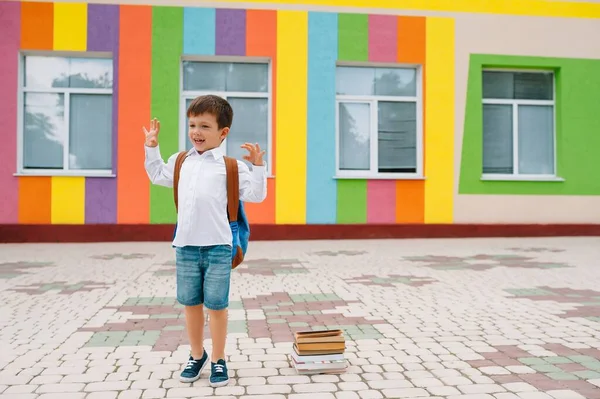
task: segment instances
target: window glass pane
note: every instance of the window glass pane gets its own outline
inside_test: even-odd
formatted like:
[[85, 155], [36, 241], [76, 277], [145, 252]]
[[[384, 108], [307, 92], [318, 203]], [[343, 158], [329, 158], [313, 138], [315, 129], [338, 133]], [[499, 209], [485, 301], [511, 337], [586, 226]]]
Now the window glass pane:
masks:
[[24, 93], [24, 125], [23, 148], [23, 168], [63, 169], [64, 119], [64, 94], [52, 94]]
[[553, 74], [549, 73], [531, 72], [515, 72], [483, 71], [483, 98], [488, 99], [511, 99], [534, 100], [553, 100]]
[[483, 98], [488, 99], [514, 99], [514, 77], [512, 72], [483, 71]]
[[514, 82], [515, 86], [514, 90], [516, 99], [537, 100], [553, 100], [553, 74], [545, 73], [514, 73]]
[[240, 147], [244, 143], [248, 142], [253, 144], [258, 143], [262, 150], [268, 151], [268, 99], [228, 98], [228, 99], [234, 111], [234, 120], [230, 132], [227, 137], [226, 144], [227, 148], [226, 151], [228, 156], [244, 161], [250, 166], [251, 165], [242, 158], [249, 153]]
[[339, 108], [339, 168], [342, 170], [370, 170], [370, 105], [367, 103], [340, 103]]
[[250, 63], [233, 63], [227, 65], [227, 92], [268, 92], [268, 64]]
[[[193, 146], [189, 137], [189, 136], [188, 120], [186, 116], [185, 124], [185, 130], [186, 144], [185, 148], [186, 150], [190, 150]], [[186, 114], [187, 116], [187, 110], [189, 106], [193, 100], [192, 98], [188, 98], [187, 100], [186, 98]]]
[[374, 95], [375, 73], [375, 68], [357, 67], [338, 67], [336, 73], [336, 90], [337, 94], [346, 95]]
[[378, 171], [384, 173], [416, 173], [417, 160], [416, 119], [417, 114], [416, 109], [416, 103], [412, 102], [378, 102]]
[[223, 63], [204, 62], [195, 62], [183, 61], [183, 89], [186, 90], [205, 91], [209, 90], [218, 91], [226, 91], [226, 71]]
[[95, 58], [70, 58], [35, 56], [27, 56], [25, 59], [25, 86], [30, 89], [51, 88], [111, 88], [113, 83], [113, 62], [111, 59]]
[[375, 94], [385, 96], [417, 96], [416, 73], [416, 69], [384, 68], [375, 68]]
[[338, 67], [336, 73], [336, 90], [337, 94], [346, 95], [370, 95], [393, 96], [416, 96], [417, 89], [416, 80], [416, 69], [412, 68], [385, 68], [363, 67]]
[[519, 174], [554, 174], [554, 118], [552, 106], [519, 106], [518, 111], [518, 131], [519, 153]]
[[218, 91], [241, 92], [268, 92], [268, 64], [262, 63], [224, 63], [183, 61], [183, 84], [184, 90], [191, 91]]
[[513, 118], [512, 105], [495, 105], [485, 104], [483, 107], [483, 173], [490, 174], [513, 174]]
[[72, 94], [70, 98], [69, 167], [73, 169], [98, 169], [107, 170], [112, 168], [112, 95]]

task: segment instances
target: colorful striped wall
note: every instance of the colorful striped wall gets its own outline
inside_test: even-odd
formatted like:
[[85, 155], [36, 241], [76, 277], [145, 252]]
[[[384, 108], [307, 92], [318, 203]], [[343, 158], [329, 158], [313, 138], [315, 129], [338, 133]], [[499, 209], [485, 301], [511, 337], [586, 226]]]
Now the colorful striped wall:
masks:
[[[279, 10], [257, 10], [118, 5], [92, 5], [73, 3], [0, 2], [0, 50], [12, 60], [0, 62], [0, 86], [17, 93], [18, 50], [109, 51], [114, 53], [113, 152], [113, 170], [116, 177], [16, 177], [17, 96], [1, 96], [0, 101], [0, 120], [6, 145], [0, 146], [0, 185], [5, 193], [1, 198], [0, 223], [58, 224], [107, 223], [131, 224], [172, 223], [175, 219], [171, 190], [150, 185], [143, 167], [144, 156], [141, 126], [154, 116], [161, 120], [160, 143], [164, 159], [178, 150], [180, 64], [182, 55], [228, 55], [269, 57], [272, 61], [272, 177], [268, 183], [268, 197], [262, 204], [247, 204], [251, 223], [274, 224], [371, 223], [453, 223], [454, 164], [454, 20], [450, 18], [331, 13]], [[385, 180], [335, 179], [335, 66], [337, 61], [351, 61], [423, 64], [425, 180]]]

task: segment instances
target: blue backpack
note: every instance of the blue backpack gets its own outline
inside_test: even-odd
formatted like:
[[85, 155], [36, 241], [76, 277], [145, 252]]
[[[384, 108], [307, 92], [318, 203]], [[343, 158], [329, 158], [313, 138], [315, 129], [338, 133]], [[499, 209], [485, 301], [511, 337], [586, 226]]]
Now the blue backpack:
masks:
[[[234, 269], [243, 262], [248, 246], [250, 231], [249, 224], [244, 209], [243, 202], [239, 200], [239, 176], [237, 160], [233, 158], [224, 156], [226, 169], [227, 189], [227, 210], [228, 218], [233, 239], [232, 246], [232, 269]], [[181, 168], [187, 156], [187, 151], [181, 151], [176, 158], [173, 183], [173, 191], [176, 210], [178, 209], [178, 186]], [[177, 228], [177, 223], [175, 227], [175, 233]]]

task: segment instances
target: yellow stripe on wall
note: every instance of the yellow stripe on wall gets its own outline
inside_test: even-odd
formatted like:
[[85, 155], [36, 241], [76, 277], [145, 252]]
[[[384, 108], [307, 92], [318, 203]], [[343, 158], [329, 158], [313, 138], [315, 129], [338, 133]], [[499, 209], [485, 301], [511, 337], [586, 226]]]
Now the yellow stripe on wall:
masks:
[[[378, 9], [412, 10], [423, 11], [470, 13], [481, 13], [532, 16], [589, 18], [600, 18], [600, 3], [578, 1], [524, 0], [400, 0], [295, 0], [293, 6], [314, 9], [318, 7], [336, 7]], [[255, 7], [262, 4], [267, 5], [290, 6], [291, 0], [246, 0], [245, 3], [250, 3]], [[239, 0], [220, 0], [224, 3], [239, 3]]]
[[278, 133], [276, 143], [277, 170], [276, 175], [276, 224], [304, 224], [306, 220], [307, 126], [307, 88], [308, 16], [306, 12], [292, 11], [277, 11], [277, 64], [276, 129]]
[[454, 53], [455, 29], [454, 18], [428, 17], [426, 24], [426, 100], [425, 147], [426, 151], [425, 176], [425, 223], [453, 223], [454, 176], [454, 138], [455, 90]]
[[[51, 224], [83, 224], [85, 220], [85, 177], [51, 177]], [[54, 50], [77, 51], [87, 51], [87, 3], [54, 3], [54, 39], [53, 46]]]
[[51, 190], [51, 224], [83, 224], [85, 220], [85, 177], [52, 177]]
[[85, 51], [87, 47], [87, 4], [83, 3], [54, 3], [54, 44], [54, 50], [79, 51]]

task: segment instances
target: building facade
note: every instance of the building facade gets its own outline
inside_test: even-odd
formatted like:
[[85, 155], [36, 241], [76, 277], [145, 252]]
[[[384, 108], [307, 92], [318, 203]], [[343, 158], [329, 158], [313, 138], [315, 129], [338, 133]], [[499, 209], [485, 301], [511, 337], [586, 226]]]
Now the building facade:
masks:
[[119, 4], [0, 1], [0, 87], [0, 118], [2, 141], [0, 148], [0, 225], [171, 225], [176, 219], [171, 190], [150, 185], [145, 173], [142, 126], [155, 117], [161, 120], [160, 146], [164, 158], [189, 147], [186, 135], [185, 109], [191, 98], [206, 93], [216, 93], [231, 101], [235, 114], [231, 134], [223, 146], [229, 155], [241, 158], [240, 143], [247, 141], [257, 142], [267, 149], [269, 172], [267, 200], [246, 206], [252, 225], [323, 225], [600, 224], [600, 58], [600, 3], [527, 0], [502, 4], [466, 0], [443, 6], [437, 0], [407, 1], [396, 9], [387, 0], [277, 2], [156, 2], [147, 5]]

